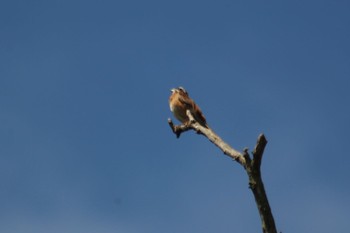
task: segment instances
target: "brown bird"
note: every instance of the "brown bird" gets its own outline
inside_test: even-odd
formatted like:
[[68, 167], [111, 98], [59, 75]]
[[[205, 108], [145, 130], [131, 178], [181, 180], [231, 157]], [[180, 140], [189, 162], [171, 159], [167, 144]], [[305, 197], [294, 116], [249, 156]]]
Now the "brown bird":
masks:
[[201, 110], [197, 104], [190, 98], [187, 91], [182, 87], [181, 87], [171, 89], [172, 93], [169, 98], [169, 103], [170, 109], [173, 113], [176, 118], [182, 123], [186, 123], [190, 120], [189, 119], [186, 113], [187, 110], [191, 110], [190, 111], [196, 121], [204, 127], [209, 128], [206, 122], [206, 120]]

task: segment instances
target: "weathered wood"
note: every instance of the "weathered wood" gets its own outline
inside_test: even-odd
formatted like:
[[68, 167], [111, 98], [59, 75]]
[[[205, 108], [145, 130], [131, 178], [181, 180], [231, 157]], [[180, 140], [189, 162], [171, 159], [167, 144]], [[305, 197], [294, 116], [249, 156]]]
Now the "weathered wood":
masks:
[[174, 134], [179, 138], [182, 133], [189, 130], [193, 130], [200, 134], [204, 135], [206, 137], [216, 146], [223, 151], [223, 153], [239, 163], [245, 170], [249, 179], [249, 186], [253, 193], [260, 217], [262, 226], [263, 233], [277, 233], [276, 227], [264, 186], [261, 175], [261, 163], [265, 147], [266, 147], [267, 141], [264, 134], [259, 135], [256, 145], [252, 153], [252, 159], [246, 147], [242, 153], [232, 147], [224, 141], [210, 128], [205, 128], [195, 121], [189, 110], [187, 110], [187, 114], [190, 120], [188, 123], [175, 126], [169, 117], [168, 122]]

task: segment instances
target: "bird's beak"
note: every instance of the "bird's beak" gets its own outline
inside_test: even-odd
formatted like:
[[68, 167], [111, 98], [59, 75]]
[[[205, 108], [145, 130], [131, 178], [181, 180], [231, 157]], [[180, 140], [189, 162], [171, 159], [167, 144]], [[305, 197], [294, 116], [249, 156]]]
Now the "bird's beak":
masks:
[[174, 93], [176, 89], [174, 88], [170, 89], [171, 92]]

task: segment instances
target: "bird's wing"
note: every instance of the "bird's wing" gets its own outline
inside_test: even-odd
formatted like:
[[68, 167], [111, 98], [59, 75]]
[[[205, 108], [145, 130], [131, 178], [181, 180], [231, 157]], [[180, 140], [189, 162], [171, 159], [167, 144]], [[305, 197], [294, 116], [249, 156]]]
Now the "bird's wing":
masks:
[[186, 106], [187, 109], [189, 109], [193, 108], [194, 104], [194, 101], [190, 98], [189, 97], [185, 98], [183, 96], [179, 96], [179, 101]]
[[206, 122], [206, 120], [200, 108], [195, 103], [192, 99], [188, 97], [184, 98], [183, 96], [179, 96], [179, 101], [186, 106], [187, 109], [191, 111], [192, 114], [196, 121], [197, 121], [203, 126], [208, 128], [208, 126]]

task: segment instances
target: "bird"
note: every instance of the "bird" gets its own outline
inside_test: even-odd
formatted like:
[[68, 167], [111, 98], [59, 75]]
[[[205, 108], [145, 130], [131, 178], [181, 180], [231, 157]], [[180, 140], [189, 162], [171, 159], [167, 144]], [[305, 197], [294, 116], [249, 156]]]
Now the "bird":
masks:
[[209, 127], [203, 114], [201, 110], [197, 104], [190, 98], [188, 93], [184, 88], [180, 86], [180, 87], [171, 89], [171, 94], [169, 98], [169, 103], [170, 109], [174, 115], [176, 119], [185, 124], [189, 123], [189, 119], [186, 113], [187, 110], [190, 110], [191, 113], [194, 118], [198, 123], [204, 127], [209, 128]]

